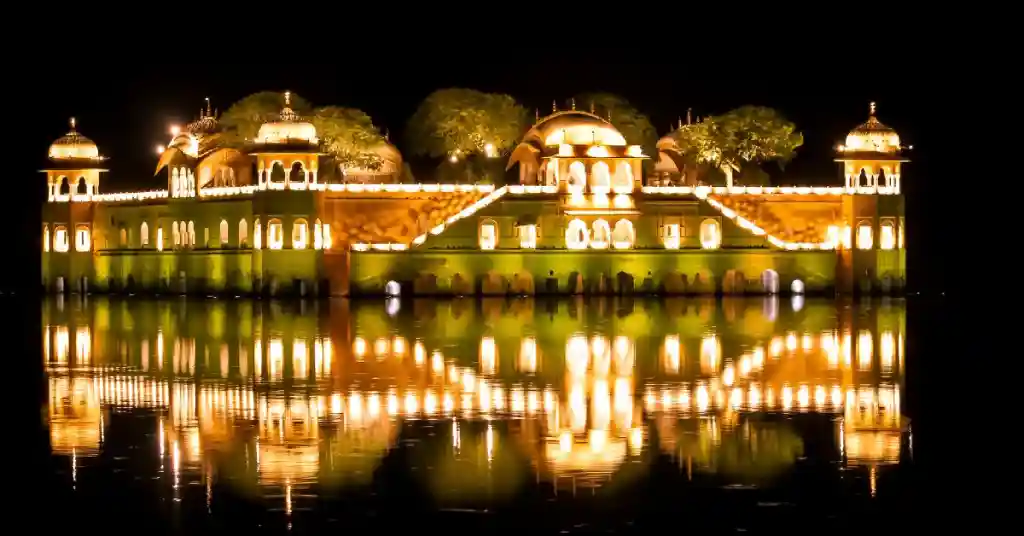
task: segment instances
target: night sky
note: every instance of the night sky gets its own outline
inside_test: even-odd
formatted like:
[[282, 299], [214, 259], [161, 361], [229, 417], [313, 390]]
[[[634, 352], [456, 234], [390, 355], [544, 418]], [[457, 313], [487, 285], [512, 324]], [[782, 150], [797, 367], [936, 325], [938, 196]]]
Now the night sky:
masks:
[[929, 232], [941, 191], [933, 186], [952, 180], [929, 166], [929, 152], [933, 152], [936, 98], [920, 73], [908, 68], [887, 83], [838, 78], [836, 67], [806, 72], [806, 63], [762, 72], [737, 69], [730, 75], [661, 59], [644, 60], [634, 53], [617, 59], [602, 53], [602, 62], [547, 54], [540, 60], [441, 62], [428, 67], [413, 60], [406, 66], [394, 55], [387, 62], [333, 67], [330, 62], [294, 62], [273, 70], [264, 62], [210, 64], [206, 66], [154, 64], [128, 70], [116, 62], [98, 61], [89, 69], [46, 67], [82, 82], [77, 84], [47, 83], [46, 75], [31, 75], [38, 85], [12, 112], [26, 128], [16, 162], [20, 204], [22, 228], [18, 246], [27, 261], [14, 266], [30, 288], [38, 279], [39, 205], [44, 202], [46, 185], [41, 172], [49, 144], [68, 130], [68, 117], [76, 116], [80, 132], [97, 142], [112, 171], [101, 179], [101, 192], [163, 187], [154, 175], [155, 146], [169, 141], [168, 126], [195, 120], [206, 96], [222, 111], [239, 98], [260, 90], [290, 90], [318, 105], [337, 105], [360, 108], [405, 151], [400, 137], [407, 119], [425, 96], [438, 87], [463, 87], [509, 93], [532, 110], [549, 113], [553, 98], [561, 102], [577, 93], [602, 90], [622, 95], [649, 116], [661, 136], [691, 107], [694, 117], [721, 113], [746, 103], [777, 108], [804, 133], [804, 145], [782, 175], [794, 184], [842, 185], [832, 151], [850, 129], [867, 119], [869, 101], [877, 101], [879, 120], [897, 130], [904, 145], [915, 145], [901, 181], [907, 198], [908, 278], [913, 288], [925, 292], [944, 291], [942, 268], [928, 262], [926, 251], [943, 247], [941, 239]]

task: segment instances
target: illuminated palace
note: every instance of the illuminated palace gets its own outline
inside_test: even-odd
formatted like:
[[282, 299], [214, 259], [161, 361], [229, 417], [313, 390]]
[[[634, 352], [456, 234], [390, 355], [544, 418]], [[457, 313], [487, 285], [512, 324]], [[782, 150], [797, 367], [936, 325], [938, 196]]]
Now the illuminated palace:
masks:
[[[620, 469], [659, 451], [677, 458], [682, 472], [721, 474], [744, 481], [753, 466], [786, 469], [804, 454], [798, 432], [755, 417], [761, 414], [821, 416], [831, 429], [831, 456], [847, 468], [867, 473], [874, 493], [875, 473], [913, 454], [909, 424], [901, 411], [904, 364], [905, 313], [887, 301], [862, 312], [796, 296], [790, 301], [776, 297], [708, 299], [669, 298], [652, 307], [629, 297], [561, 300], [550, 310], [531, 300], [418, 300], [404, 313], [371, 300], [314, 302], [298, 314], [280, 303], [239, 300], [125, 302], [104, 297], [43, 303], [43, 358], [48, 378], [47, 416], [52, 450], [79, 463], [104, 451], [113, 409], [159, 409], [151, 455], [168, 466], [174, 485], [210, 471], [217, 453], [231, 454], [260, 485], [275, 490], [321, 483], [364, 484], [392, 446], [427, 429], [424, 441], [448, 447], [426, 449], [429, 459], [408, 456], [443, 490], [491, 483], [495, 487], [523, 484], [509, 475], [524, 470], [562, 490], [601, 485]], [[466, 464], [462, 480], [442, 470], [447, 460]], [[511, 459], [527, 459], [526, 466], [509, 470]], [[735, 460], [737, 452], [749, 457], [746, 465]]]
[[320, 175], [322, 155], [316, 129], [289, 108], [285, 108], [240, 150], [218, 144], [218, 119], [208, 110], [174, 137], [162, 153], [157, 171], [166, 171], [167, 186], [153, 191], [102, 194], [99, 181], [107, 163], [96, 145], [78, 131], [72, 119], [71, 131], [51, 144], [47, 169], [48, 195], [42, 228], [44, 286], [53, 292], [132, 291], [175, 293], [258, 293], [274, 295], [444, 294], [725, 293], [900, 292], [905, 284], [904, 219], [901, 179], [902, 148], [896, 132], [877, 120], [873, 103], [868, 121], [851, 131], [836, 155], [847, 181], [838, 186], [720, 187], [687, 184], [679, 180], [678, 151], [668, 137], [660, 142], [655, 171], [645, 183], [642, 164], [647, 157], [604, 118], [578, 110], [557, 111], [537, 120], [508, 158], [508, 170], [518, 168], [519, 184], [400, 184], [401, 155], [389, 144], [382, 148], [386, 168], [379, 172], [355, 170]]

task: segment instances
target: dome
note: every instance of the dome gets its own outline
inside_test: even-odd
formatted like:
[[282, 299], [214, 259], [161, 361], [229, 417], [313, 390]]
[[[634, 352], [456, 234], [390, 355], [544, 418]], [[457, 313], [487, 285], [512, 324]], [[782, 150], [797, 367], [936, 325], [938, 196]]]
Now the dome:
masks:
[[318, 143], [316, 129], [311, 123], [303, 121], [290, 107], [290, 92], [285, 92], [285, 105], [277, 121], [268, 122], [263, 124], [258, 133], [256, 143], [275, 144], [303, 142], [314, 144]]
[[594, 114], [573, 110], [554, 113], [542, 119], [531, 128], [524, 137], [523, 142], [537, 144], [543, 146], [554, 146], [562, 144], [581, 145], [627, 146], [626, 141], [622, 135], [609, 121]]
[[97, 146], [93, 141], [77, 132], [75, 128], [76, 125], [74, 117], [70, 121], [71, 129], [69, 132], [52, 143], [49, 148], [48, 154], [50, 158], [59, 160], [64, 159], [91, 159], [95, 160], [100, 159], [99, 151]]
[[854, 129], [847, 135], [845, 144], [844, 151], [861, 152], [896, 152], [900, 150], [900, 140], [896, 131], [880, 122], [875, 116], [876, 107], [873, 101], [870, 106], [870, 115], [868, 120]]

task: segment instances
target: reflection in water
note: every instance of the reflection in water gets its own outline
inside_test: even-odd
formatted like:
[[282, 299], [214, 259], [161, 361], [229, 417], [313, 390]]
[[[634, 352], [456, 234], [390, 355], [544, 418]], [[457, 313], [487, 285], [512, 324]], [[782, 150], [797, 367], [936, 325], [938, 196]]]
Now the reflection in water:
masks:
[[787, 416], [820, 415], [832, 428], [835, 457], [850, 466], [866, 466], [874, 491], [879, 467], [900, 462], [905, 427], [900, 408], [905, 320], [902, 308], [889, 306], [856, 312], [802, 299], [788, 308], [776, 298], [740, 300], [716, 307], [715, 302], [675, 300], [638, 304], [628, 301], [534, 303], [504, 300], [351, 304], [343, 301], [317, 304], [304, 311], [288, 311], [283, 305], [246, 302], [121, 302], [90, 298], [87, 303], [44, 304], [43, 347], [49, 390], [47, 409], [52, 454], [73, 457], [76, 476], [81, 459], [102, 453], [110, 409], [159, 411], [153, 447], [137, 456], [151, 456], [168, 469], [172, 488], [200, 477], [210, 486], [209, 466], [224, 465], [219, 471], [280, 501], [290, 514], [316, 484], [341, 488], [370, 484], [376, 467], [405, 438], [419, 438], [413, 460], [437, 497], [467, 499], [485, 487], [492, 499], [536, 479], [558, 490], [600, 487], [630, 464], [644, 465], [657, 452], [669, 454], [686, 474], [723, 475], [744, 481], [769, 479], [792, 466], [803, 453], [804, 438]]

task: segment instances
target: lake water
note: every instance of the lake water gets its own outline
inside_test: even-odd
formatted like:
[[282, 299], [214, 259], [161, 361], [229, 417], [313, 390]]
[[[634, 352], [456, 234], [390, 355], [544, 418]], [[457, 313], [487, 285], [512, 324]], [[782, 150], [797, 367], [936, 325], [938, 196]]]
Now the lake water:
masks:
[[43, 425], [47, 439], [45, 498], [58, 514], [49, 521], [71, 527], [170, 533], [245, 530], [249, 532], [376, 532], [398, 528], [554, 533], [709, 530], [775, 531], [803, 527], [839, 532], [883, 529], [907, 509], [916, 481], [913, 415], [907, 415], [905, 370], [918, 356], [904, 354], [910, 338], [902, 300], [847, 302], [768, 298], [728, 299], [619, 299], [263, 302], [244, 300], [135, 300], [92, 297], [53, 298], [42, 303]]

